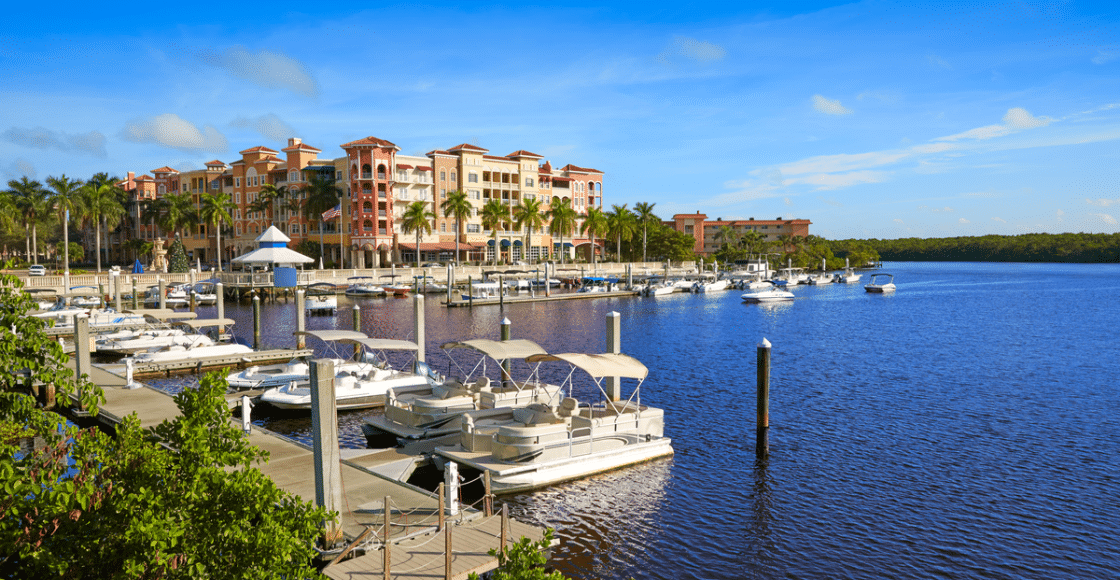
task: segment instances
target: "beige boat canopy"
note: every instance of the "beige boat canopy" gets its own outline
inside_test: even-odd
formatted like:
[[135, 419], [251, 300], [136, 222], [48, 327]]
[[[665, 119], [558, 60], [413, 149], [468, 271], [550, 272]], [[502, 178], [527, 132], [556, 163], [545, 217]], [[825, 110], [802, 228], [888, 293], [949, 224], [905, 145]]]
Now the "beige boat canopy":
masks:
[[647, 367], [636, 359], [628, 355], [608, 353], [601, 354], [565, 353], [558, 354], [548, 354], [529, 356], [526, 362], [562, 361], [583, 370], [594, 378], [611, 377], [621, 377], [637, 379], [644, 379], [648, 373]]
[[311, 330], [309, 331], [295, 331], [292, 335], [305, 335], [314, 337], [324, 341], [348, 341], [366, 339], [368, 336], [360, 332], [340, 330]]
[[534, 342], [524, 339], [518, 339], [506, 341], [498, 341], [487, 339], [473, 339], [465, 341], [441, 344], [441, 349], [466, 348], [472, 349], [499, 361], [511, 359], [527, 359], [534, 355], [547, 355], [546, 351]]
[[376, 338], [363, 338], [359, 339], [342, 339], [338, 341], [345, 344], [359, 344], [374, 350], [418, 351], [419, 347], [416, 343], [405, 340], [400, 340]]
[[139, 314], [159, 322], [165, 322], [174, 320], [191, 319], [197, 318], [197, 313], [186, 311], [181, 312], [170, 309], [138, 309], [136, 310], [124, 310], [123, 312], [127, 314]]
[[185, 325], [195, 329], [212, 326], [231, 326], [235, 324], [235, 320], [227, 318], [218, 318], [214, 319], [205, 319], [183, 320], [175, 323], [178, 324]]

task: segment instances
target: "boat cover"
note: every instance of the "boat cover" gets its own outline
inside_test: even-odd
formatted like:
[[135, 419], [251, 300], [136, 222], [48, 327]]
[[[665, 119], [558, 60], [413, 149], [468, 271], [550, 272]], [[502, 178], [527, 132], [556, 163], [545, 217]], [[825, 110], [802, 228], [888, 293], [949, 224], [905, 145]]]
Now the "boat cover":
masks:
[[204, 327], [215, 326], [227, 326], [234, 325], [236, 321], [228, 318], [218, 318], [214, 319], [203, 319], [185, 320], [176, 323], [185, 325], [195, 329]]
[[181, 312], [168, 309], [139, 309], [137, 310], [124, 310], [124, 313], [131, 314], [139, 314], [159, 322], [164, 322], [173, 320], [192, 319], [197, 318], [197, 313], [187, 311]]
[[555, 354], [534, 355], [527, 358], [527, 362], [562, 361], [583, 370], [594, 378], [611, 377], [622, 377], [638, 379], [644, 379], [648, 373], [648, 369], [638, 360], [628, 355], [608, 353], [601, 354], [565, 353]]
[[306, 335], [315, 337], [323, 341], [337, 341], [365, 339], [368, 336], [360, 332], [340, 330], [311, 330], [309, 331], [295, 331], [292, 335]]
[[413, 342], [405, 340], [401, 340], [374, 338], [363, 338], [359, 339], [343, 339], [338, 341], [344, 344], [360, 344], [374, 350], [418, 351], [418, 345]]
[[465, 341], [445, 343], [440, 347], [444, 349], [461, 348], [470, 348], [499, 361], [510, 359], [526, 359], [533, 355], [544, 355], [548, 354], [540, 346], [533, 342], [525, 339], [518, 339], [506, 341], [498, 341], [487, 339], [473, 339]]

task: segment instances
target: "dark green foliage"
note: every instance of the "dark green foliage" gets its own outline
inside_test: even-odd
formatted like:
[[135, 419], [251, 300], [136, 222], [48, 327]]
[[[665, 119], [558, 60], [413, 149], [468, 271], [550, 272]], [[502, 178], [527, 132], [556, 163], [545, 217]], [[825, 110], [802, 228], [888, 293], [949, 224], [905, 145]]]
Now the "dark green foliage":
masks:
[[[1011, 236], [994, 235], [971, 237], [941, 238], [910, 238], [890, 240], [871, 239], [862, 242], [879, 253], [883, 260], [906, 261], [977, 261], [1012, 262], [1114, 263], [1120, 260], [1120, 234], [1065, 233], [1061, 234], [1026, 234]], [[838, 243], [852, 242], [847, 240]]]
[[294, 249], [294, 251], [309, 257], [316, 261], [314, 266], [317, 266], [320, 255], [320, 246], [318, 241], [304, 240], [298, 243]]
[[[505, 553], [498, 554], [497, 550], [491, 549], [488, 553], [499, 558], [499, 568], [492, 573], [492, 580], [565, 580], [564, 576], [560, 572], [546, 570], [547, 560], [545, 554], [551, 546], [553, 538], [553, 529], [546, 529], [543, 539], [534, 543], [528, 538], [524, 537], [509, 547]], [[471, 580], [478, 580], [478, 574], [470, 574]]]
[[171, 273], [185, 273], [189, 272], [190, 266], [184, 247], [180, 239], [176, 238], [172, 243], [169, 253], [169, 262], [168, 271]]

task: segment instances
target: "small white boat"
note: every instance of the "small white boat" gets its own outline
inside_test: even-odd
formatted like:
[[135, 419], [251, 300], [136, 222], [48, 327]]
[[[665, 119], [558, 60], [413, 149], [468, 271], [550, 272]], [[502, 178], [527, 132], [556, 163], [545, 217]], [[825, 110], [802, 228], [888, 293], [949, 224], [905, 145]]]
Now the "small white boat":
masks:
[[[190, 289], [190, 294], [193, 294], [197, 305], [207, 306], [216, 304], [217, 300], [216, 289], [217, 280], [209, 280], [200, 282]], [[188, 296], [188, 304], [189, 302], [189, 294]]]
[[618, 280], [614, 278], [596, 277], [585, 277], [582, 281], [582, 286], [576, 291], [579, 293], [604, 293], [618, 290]]
[[98, 295], [98, 288], [93, 286], [75, 286], [70, 288], [68, 295], [70, 306], [81, 308], [99, 308], [102, 304], [101, 296]]
[[[230, 373], [225, 379], [231, 388], [240, 389], [258, 389], [282, 386], [294, 381], [306, 381], [310, 375], [306, 361], [297, 358], [283, 364], [261, 365], [253, 366], [239, 372]], [[374, 367], [370, 362], [349, 360], [339, 348], [343, 341], [365, 339], [366, 335], [360, 332], [341, 330], [310, 330], [295, 333], [316, 338], [324, 342], [331, 359], [335, 361], [337, 371], [354, 372], [367, 372]]]
[[305, 309], [308, 314], [334, 314], [337, 309], [337, 299], [334, 285], [329, 283], [315, 283], [308, 286], [305, 298]]
[[895, 291], [896, 287], [893, 281], [893, 275], [884, 273], [876, 273], [872, 275], [869, 284], [865, 285], [865, 291], [872, 293], [890, 293]]
[[785, 287], [808, 283], [809, 276], [804, 273], [804, 268], [798, 268], [788, 267], [779, 270], [779, 274], [771, 282], [776, 286]]
[[762, 290], [755, 292], [743, 294], [741, 298], [744, 302], [757, 303], [792, 301], [795, 297], [793, 293], [781, 287], [776, 287], [766, 290]]
[[860, 282], [861, 274], [855, 273], [853, 269], [850, 266], [848, 259], [846, 257], [846, 263], [844, 273], [837, 273], [835, 276], [835, 282], [838, 283], [851, 284]]
[[462, 300], [467, 301], [474, 299], [477, 300], [482, 300], [499, 297], [499, 293], [506, 294], [505, 290], [496, 282], [475, 282], [470, 285], [467, 292], [460, 294]]
[[170, 361], [193, 360], [219, 356], [228, 356], [253, 352], [252, 348], [246, 345], [231, 343], [217, 343], [209, 337], [196, 331], [203, 328], [217, 326], [233, 326], [235, 321], [227, 318], [202, 320], [188, 319], [179, 320], [175, 324], [188, 328], [197, 332], [185, 334], [187, 341], [178, 341], [174, 344], [162, 346], [156, 346], [144, 351], [139, 351], [126, 358], [138, 362], [165, 362]]
[[[166, 286], [164, 292], [165, 292], [164, 305], [169, 308], [188, 306], [189, 302], [186, 291], [179, 285]], [[143, 302], [147, 305], [157, 305], [160, 303], [158, 286], [150, 286], [147, 290]]]
[[[568, 354], [535, 355], [528, 358], [528, 362], [563, 361], [573, 368], [568, 374], [568, 397], [535, 403], [520, 408], [500, 408], [474, 411], [463, 414], [457, 446], [435, 447], [435, 453], [446, 459], [476, 470], [489, 473], [493, 492], [500, 494], [530, 490], [666, 456], [673, 455], [671, 440], [664, 436], [664, 410], [640, 404], [640, 389], [649, 371], [639, 361], [623, 354]], [[572, 396], [572, 377], [576, 368], [583, 370], [592, 378], [602, 396], [598, 404], [582, 404]], [[611, 401], [602, 386], [608, 376], [637, 380], [637, 385], [626, 401]]]
[[357, 276], [346, 279], [349, 285], [345, 291], [345, 295], [359, 297], [384, 296], [386, 293], [385, 289], [380, 286], [375, 284], [373, 278], [368, 276]]
[[431, 276], [418, 276], [417, 279], [420, 292], [427, 293], [445, 293], [448, 288], [446, 284], [437, 283]]
[[381, 285], [386, 295], [391, 295], [401, 297], [407, 296], [413, 289], [411, 285], [396, 282], [396, 278], [400, 277], [400, 275], [392, 274], [380, 276], [383, 279], [388, 279], [388, 283]]
[[693, 285], [692, 290], [695, 293], [709, 293], [723, 291], [729, 288], [729, 280], [723, 279], [716, 279], [713, 277], [707, 277], [698, 281]]

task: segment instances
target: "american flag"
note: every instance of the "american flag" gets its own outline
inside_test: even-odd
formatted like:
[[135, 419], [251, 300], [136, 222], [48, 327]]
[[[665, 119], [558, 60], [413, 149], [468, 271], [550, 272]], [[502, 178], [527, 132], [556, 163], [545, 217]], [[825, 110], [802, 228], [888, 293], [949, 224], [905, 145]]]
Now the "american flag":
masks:
[[336, 218], [341, 215], [341, 203], [333, 208], [321, 214], [322, 220], [328, 220]]

